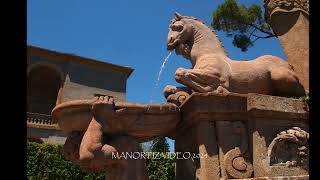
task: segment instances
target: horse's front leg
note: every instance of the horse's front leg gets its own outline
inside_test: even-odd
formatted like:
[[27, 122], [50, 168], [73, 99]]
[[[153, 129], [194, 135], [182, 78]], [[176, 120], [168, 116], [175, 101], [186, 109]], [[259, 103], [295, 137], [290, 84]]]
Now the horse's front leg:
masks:
[[211, 92], [215, 89], [214, 87], [215, 83], [211, 83], [211, 85], [209, 82], [216, 78], [205, 72], [201, 70], [195, 69], [189, 69], [179, 68], [176, 70], [175, 77], [176, 81], [189, 87], [195, 91], [200, 92]]
[[206, 92], [211, 92], [223, 94], [229, 93], [229, 91], [225, 88], [228, 87], [228, 81], [224, 80], [219, 76], [211, 72], [208, 72], [204, 70], [198, 69], [190, 69], [178, 68], [176, 72], [176, 76], [175, 77], [176, 81], [187, 86], [196, 91], [205, 93]]

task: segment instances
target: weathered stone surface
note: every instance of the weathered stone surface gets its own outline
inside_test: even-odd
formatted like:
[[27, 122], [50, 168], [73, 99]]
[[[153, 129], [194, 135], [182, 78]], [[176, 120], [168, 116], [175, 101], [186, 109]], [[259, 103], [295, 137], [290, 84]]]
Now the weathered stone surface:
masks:
[[[59, 74], [62, 81], [61, 90], [57, 98], [57, 103], [65, 102], [77, 99], [84, 99], [93, 98], [96, 93], [115, 97], [115, 101], [124, 101], [126, 96], [126, 81], [132, 72], [133, 69], [112, 64], [92, 59], [70, 54], [58, 52], [33, 46], [27, 46], [27, 62], [28, 66], [27, 71], [27, 76], [29, 77], [31, 71], [36, 67], [45, 66], [54, 68]], [[42, 76], [45, 74], [39, 74]]]
[[[192, 180], [196, 179], [196, 163], [200, 163], [194, 157], [190, 157], [192, 158], [176, 158], [176, 167], [175, 171], [176, 175], [176, 180]], [[197, 152], [197, 147], [194, 145], [196, 144], [194, 132], [191, 127], [188, 131], [175, 139], [175, 150], [176, 154], [180, 154], [180, 157], [181, 157], [181, 154], [188, 153], [193, 153]]]
[[231, 93], [227, 96], [215, 93], [198, 93], [194, 92], [188, 99], [188, 100], [183, 103], [180, 108], [181, 112], [182, 119], [173, 132], [168, 134], [172, 135], [177, 134], [183, 134], [186, 128], [196, 124], [201, 121], [207, 121], [230, 120], [240, 120], [245, 119], [247, 115], [246, 109], [246, 95]]
[[39, 139], [45, 143], [52, 144], [64, 144], [66, 139], [66, 137], [64, 133], [59, 130], [55, 129], [44, 129], [36, 127], [32, 127], [28, 126], [27, 130], [27, 134], [28, 140], [30, 136], [30, 138], [34, 138]]
[[309, 108], [306, 102], [298, 99], [280, 97], [272, 96], [257, 94], [253, 94], [249, 93], [247, 99], [247, 111], [251, 112], [250, 113], [250, 116], [258, 117], [283, 119], [302, 120], [308, 121], [309, 115]]
[[[54, 119], [68, 136], [67, 140], [62, 151], [68, 159], [79, 165], [84, 169], [91, 171], [99, 171], [103, 170], [107, 171], [106, 179], [117, 180], [123, 180], [127, 179], [138, 180], [142, 180], [147, 179], [145, 163], [145, 158], [140, 158], [136, 159], [124, 154], [131, 153], [140, 153], [142, 151], [137, 140], [142, 141], [153, 137], [162, 135], [168, 132], [177, 124], [180, 119], [180, 114], [179, 109], [176, 105], [167, 103], [162, 105], [153, 104], [147, 105], [128, 103], [115, 103], [113, 97], [109, 96], [102, 96], [89, 100], [82, 100], [63, 103], [55, 107], [52, 113]], [[113, 154], [120, 154], [117, 157]]]
[[221, 172], [221, 176], [225, 178], [244, 178], [251, 177], [253, 171], [253, 167], [251, 161], [251, 152], [249, 148], [249, 144], [246, 123], [239, 121], [217, 121], [216, 123], [217, 135], [219, 147], [219, 156]]
[[189, 98], [190, 94], [192, 93], [190, 89], [185, 87], [177, 87], [169, 85], [168, 85], [164, 88], [163, 93], [164, 95], [167, 100], [167, 102], [173, 103], [179, 106], [185, 101]]
[[200, 180], [216, 180], [220, 179], [220, 175], [219, 156], [217, 143], [216, 139], [216, 132], [215, 127], [213, 122], [199, 122], [195, 127], [193, 130], [195, 131], [196, 145], [198, 147], [198, 151], [196, 151], [196, 156], [197, 154], [201, 157], [194, 160], [198, 162], [196, 168], [196, 177]]
[[243, 180], [309, 180], [309, 175], [303, 175], [301, 176], [285, 176], [269, 177], [260, 177], [252, 178], [240, 179]]
[[263, 118], [258, 118], [252, 121], [252, 130], [253, 152], [253, 159], [254, 173], [255, 177], [266, 176], [285, 176], [304, 175], [308, 175], [308, 163], [304, 161], [304, 164], [297, 166], [291, 166], [291, 164], [300, 160], [294, 155], [298, 153], [300, 146], [295, 145], [297, 143], [282, 143], [278, 146], [285, 152], [279, 151], [277, 148], [273, 149], [273, 142], [279, 132], [285, 131], [294, 127], [299, 127], [307, 131], [308, 131], [308, 127], [306, 123], [302, 121], [283, 120], [275, 119]]
[[[196, 179], [203, 180], [211, 180], [220, 179], [219, 155], [218, 148], [216, 140], [217, 139], [215, 131], [215, 127], [213, 122], [203, 121], [187, 129], [185, 133], [181, 133], [179, 137], [176, 137], [175, 142], [175, 151], [179, 154], [176, 163], [176, 180], [192, 180]], [[183, 155], [186, 157], [191, 156], [191, 158], [184, 158]]]
[[[192, 69], [178, 68], [175, 74], [176, 81], [188, 87], [194, 91], [203, 93], [210, 92], [225, 94], [232, 92], [237, 93], [255, 93], [285, 96], [301, 96], [305, 94], [305, 91], [300, 83], [298, 78], [290, 65], [281, 58], [270, 55], [261, 56], [251, 61], [237, 61], [230, 59], [227, 55], [221, 42], [215, 33], [201, 21], [191, 16], [185, 16], [175, 13], [174, 18], [169, 26], [167, 45], [167, 49], [171, 51], [175, 50], [176, 54], [181, 55], [192, 62]], [[173, 94], [176, 92], [170, 92]]]
[[271, 26], [274, 32], [277, 36], [288, 60], [288, 63], [292, 65], [297, 76], [298, 76], [301, 83], [308, 92], [309, 89], [309, 0], [270, 0], [265, 2], [266, 15], [265, 15], [267, 20]]
[[298, 127], [294, 127], [292, 128], [281, 132], [273, 139], [268, 148], [268, 152], [269, 164], [273, 166], [280, 166], [295, 167], [299, 166], [304, 169], [308, 170], [309, 158], [309, 146], [308, 142], [310, 134]]
[[249, 177], [251, 176], [253, 172], [253, 168], [251, 163], [246, 160], [245, 159], [242, 154], [242, 153], [239, 148], [236, 148], [231, 150], [224, 155], [224, 165], [227, 173], [230, 177], [235, 178], [240, 178]]
[[[180, 113], [179, 108], [175, 105], [170, 103], [158, 104], [145, 104], [121, 102], [116, 102], [114, 106], [114, 115], [111, 119], [106, 117], [105, 120], [110, 125], [104, 129], [104, 133], [114, 134], [118, 134], [120, 133], [129, 135], [134, 137], [141, 141], [157, 136], [166, 134], [169, 131], [173, 129], [180, 120]], [[59, 125], [64, 132], [67, 133], [74, 131], [84, 131], [88, 126], [93, 116], [91, 110], [94, 100], [76, 100], [63, 103], [56, 106], [52, 112], [52, 115], [54, 122], [58, 122]]]
[[[221, 178], [228, 178], [263, 177], [307, 175], [308, 149], [307, 141], [301, 141], [304, 143], [295, 143], [283, 146], [280, 142], [271, 154], [271, 156], [279, 160], [283, 158], [277, 147], [288, 147], [292, 149], [296, 147], [298, 153], [288, 151], [289, 156], [289, 166], [274, 166], [270, 163], [272, 158], [268, 158], [268, 148], [276, 136], [283, 131], [297, 135], [297, 137], [306, 137], [308, 130], [308, 123], [309, 113], [308, 104], [302, 100], [258, 94], [242, 94], [230, 93], [226, 95], [211, 93], [194, 93], [180, 106], [182, 119], [175, 129], [170, 133], [170, 137], [179, 141], [179, 151], [188, 151], [192, 145], [184, 146], [182, 144], [189, 144], [192, 138], [181, 138], [183, 135], [188, 134], [201, 123], [207, 123], [214, 126], [205, 125], [212, 128], [211, 133], [216, 132], [216, 138], [211, 138], [207, 143], [215, 143], [219, 151], [219, 165], [221, 174]], [[201, 164], [201, 160], [195, 160], [193, 164], [197, 167], [205, 167]], [[195, 177], [200, 177], [201, 171], [197, 169]], [[307, 157], [304, 159], [299, 157], [295, 160], [290, 157], [295, 158], [297, 153], [302, 157]], [[196, 132], [198, 131], [193, 130], [192, 136], [197, 137]], [[201, 146], [194, 145], [192, 146], [201, 149]], [[293, 142], [298, 138], [291, 138]], [[298, 164], [299, 158], [302, 163]], [[202, 139], [206, 139], [204, 135]], [[184, 166], [176, 166], [178, 168]], [[291, 135], [288, 135], [290, 140]], [[272, 163], [276, 161], [272, 160]], [[177, 171], [183, 171], [183, 169]], [[300, 127], [301, 129], [295, 127]]]
[[296, 12], [302, 12], [306, 14], [307, 15], [309, 15], [309, 0], [264, 0], [264, 4], [265, 10], [266, 8], [265, 15], [266, 19], [270, 21], [270, 20], [276, 13], [287, 12], [285, 13]]
[[[295, 127], [299, 127], [308, 132], [308, 125], [309, 111], [307, 103], [301, 100], [280, 97], [276, 97], [256, 94], [249, 94], [247, 101], [248, 117], [250, 129], [248, 133], [252, 135], [252, 142], [254, 175], [255, 177], [266, 176], [288, 176], [308, 174], [308, 163], [305, 162], [303, 165], [295, 166], [289, 164], [299, 161], [295, 155], [302, 146], [297, 147], [297, 143], [279, 143], [277, 147], [283, 150], [287, 148], [291, 149], [283, 152], [272, 148], [277, 140], [277, 134], [292, 128]], [[288, 166], [284, 164], [274, 165], [280, 162], [286, 163], [288, 160]], [[292, 150], [296, 152], [291, 152]]]

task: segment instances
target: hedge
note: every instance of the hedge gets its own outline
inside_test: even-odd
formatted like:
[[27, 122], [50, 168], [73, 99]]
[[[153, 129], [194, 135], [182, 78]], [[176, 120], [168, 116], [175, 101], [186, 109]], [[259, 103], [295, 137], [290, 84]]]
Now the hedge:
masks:
[[[58, 179], [83, 180], [105, 180], [105, 172], [97, 173], [87, 173], [82, 171], [79, 166], [75, 165], [70, 161], [65, 159], [63, 155], [59, 152], [62, 145], [56, 145], [41, 143], [43, 144], [27, 141], [27, 178], [30, 180], [54, 180]], [[175, 176], [174, 170], [175, 168], [175, 158], [166, 158], [160, 157], [160, 159], [152, 159], [148, 158], [146, 161], [147, 170], [149, 178], [149, 180], [173, 180]]]

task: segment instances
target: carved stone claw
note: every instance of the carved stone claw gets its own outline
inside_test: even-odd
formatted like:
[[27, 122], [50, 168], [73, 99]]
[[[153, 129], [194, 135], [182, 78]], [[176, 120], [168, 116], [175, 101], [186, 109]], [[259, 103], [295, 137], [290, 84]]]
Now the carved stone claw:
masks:
[[190, 95], [187, 93], [183, 91], [178, 91], [180, 92], [177, 92], [174, 94], [169, 95], [167, 98], [167, 102], [170, 102], [176, 104], [178, 106], [180, 106], [183, 102], [187, 100]]
[[166, 86], [165, 87], [163, 91], [164, 97], [167, 98], [169, 97], [167, 96], [169, 96], [176, 93], [178, 90], [176, 86], [168, 85]]

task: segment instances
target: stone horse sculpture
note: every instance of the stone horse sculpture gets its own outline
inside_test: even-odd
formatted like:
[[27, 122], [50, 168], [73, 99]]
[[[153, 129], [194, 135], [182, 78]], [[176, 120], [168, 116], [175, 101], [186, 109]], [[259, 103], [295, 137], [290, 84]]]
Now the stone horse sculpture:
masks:
[[[170, 52], [175, 49], [176, 55], [181, 55], [192, 62], [192, 69], [178, 68], [175, 74], [176, 81], [188, 87], [193, 91], [198, 92], [205, 93], [209, 92], [227, 94], [230, 92], [239, 93], [256, 93], [283, 96], [304, 96], [305, 92], [296, 75], [292, 67], [282, 59], [278, 57], [270, 55], [265, 55], [250, 61], [237, 61], [229, 58], [225, 50], [223, 45], [216, 34], [211, 29], [198, 19], [190, 16], [183, 16], [176, 12], [169, 28], [167, 43], [167, 48]], [[187, 95], [181, 88], [177, 88], [173, 86], [167, 86], [164, 90], [164, 94], [168, 101], [183, 101]], [[180, 91], [180, 95], [172, 96]], [[182, 99], [178, 100], [183, 95]]]

